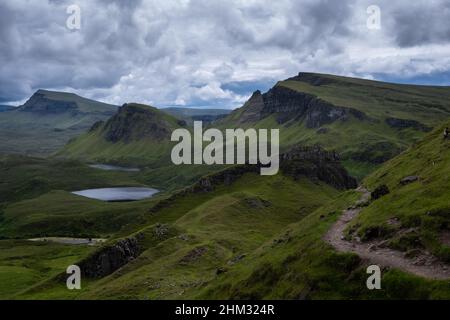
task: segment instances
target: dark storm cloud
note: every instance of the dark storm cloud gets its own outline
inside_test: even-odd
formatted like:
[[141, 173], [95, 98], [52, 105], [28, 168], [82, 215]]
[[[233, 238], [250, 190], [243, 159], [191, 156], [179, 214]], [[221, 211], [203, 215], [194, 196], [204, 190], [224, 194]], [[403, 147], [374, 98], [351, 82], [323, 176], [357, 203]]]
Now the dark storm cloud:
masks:
[[392, 14], [393, 20], [393, 27], [396, 31], [396, 42], [402, 47], [407, 47], [437, 43], [438, 44], [450, 42], [450, 1], [442, 0], [444, 1], [415, 2], [412, 1], [406, 5], [394, 9]]
[[[38, 88], [75, 91], [80, 94], [118, 104], [128, 101], [136, 101], [158, 105], [206, 105], [232, 107], [240, 105], [259, 84], [271, 83], [303, 71], [327, 72], [368, 77], [378, 76], [387, 70], [399, 77], [447, 72], [450, 68], [449, 27], [449, 5], [444, 1], [404, 1], [375, 1], [380, 6], [382, 17], [381, 30], [369, 31], [366, 26], [367, 15], [366, 10], [374, 1], [294, 0], [230, 0], [226, 1], [196, 0], [148, 0], [144, 1], [76, 0], [46, 1], [2, 0], [0, 4], [0, 102], [24, 100]], [[81, 30], [72, 31], [66, 27], [67, 7], [77, 3], [81, 9]]]

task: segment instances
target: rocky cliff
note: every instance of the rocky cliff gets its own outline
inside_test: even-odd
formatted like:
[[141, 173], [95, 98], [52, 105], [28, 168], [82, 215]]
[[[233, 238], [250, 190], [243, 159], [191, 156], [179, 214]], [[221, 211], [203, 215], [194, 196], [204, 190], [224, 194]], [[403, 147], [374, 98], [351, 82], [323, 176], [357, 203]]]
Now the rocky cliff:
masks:
[[132, 260], [138, 257], [142, 251], [139, 245], [139, 235], [136, 236], [120, 240], [114, 244], [105, 247], [97, 251], [90, 256], [79, 263], [79, 266], [83, 275], [89, 278], [100, 278], [109, 275]]
[[[326, 151], [317, 145], [315, 146], [296, 146], [287, 152], [280, 155], [280, 171], [284, 174], [292, 177], [298, 179], [305, 177], [310, 179], [324, 182], [338, 189], [347, 189], [356, 188], [357, 184], [356, 180], [350, 176], [341, 164], [338, 154], [333, 151]], [[188, 190], [191, 192], [208, 192], [214, 190], [215, 185], [223, 184], [228, 185], [232, 183], [245, 173], [249, 172], [260, 173], [260, 165], [243, 165], [241, 166], [236, 166], [202, 178]]]
[[68, 112], [76, 112], [78, 108], [77, 103], [73, 101], [58, 100], [50, 99], [48, 98], [43, 90], [39, 90], [34, 94], [30, 98], [25, 104], [18, 108], [19, 111], [26, 112], [31, 112], [43, 114], [56, 114]]
[[115, 143], [120, 141], [127, 143], [147, 138], [151, 138], [158, 141], [165, 140], [163, 139], [170, 140], [170, 137], [174, 124], [167, 120], [165, 116], [155, 108], [137, 104], [124, 104], [115, 115], [106, 122], [102, 127], [102, 132], [104, 137], [107, 141]]
[[298, 121], [304, 120], [307, 128], [319, 128], [324, 125], [332, 123], [338, 120], [344, 121], [353, 116], [361, 120], [369, 119], [364, 113], [355, 109], [337, 106], [320, 99], [313, 95], [292, 90], [288, 88], [280, 86], [275, 86], [263, 95], [260, 91], [254, 92], [252, 96], [243, 107], [241, 116], [239, 120], [241, 123], [258, 121], [274, 114], [276, 115], [276, 119], [279, 124], [283, 124], [291, 120]]

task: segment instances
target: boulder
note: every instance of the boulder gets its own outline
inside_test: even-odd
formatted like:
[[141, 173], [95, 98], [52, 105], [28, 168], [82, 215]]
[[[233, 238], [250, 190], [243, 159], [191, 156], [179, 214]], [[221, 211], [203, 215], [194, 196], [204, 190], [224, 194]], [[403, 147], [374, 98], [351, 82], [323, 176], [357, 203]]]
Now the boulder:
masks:
[[371, 194], [371, 198], [372, 200], [376, 200], [390, 193], [389, 188], [385, 185], [383, 184], [376, 188]]
[[400, 181], [401, 186], [402, 185], [405, 185], [415, 182], [419, 180], [419, 177], [417, 176], [409, 176], [404, 178]]

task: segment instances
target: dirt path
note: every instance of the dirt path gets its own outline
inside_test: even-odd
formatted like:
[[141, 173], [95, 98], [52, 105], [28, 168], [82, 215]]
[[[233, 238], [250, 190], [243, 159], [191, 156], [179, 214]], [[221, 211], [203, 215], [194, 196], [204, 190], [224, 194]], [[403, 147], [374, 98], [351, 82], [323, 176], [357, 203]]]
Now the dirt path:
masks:
[[344, 240], [344, 232], [348, 225], [360, 212], [362, 208], [358, 208], [358, 203], [366, 202], [370, 196], [370, 192], [362, 186], [356, 190], [362, 193], [361, 199], [352, 207], [345, 210], [339, 219], [325, 235], [324, 240], [340, 252], [351, 252], [359, 255], [362, 259], [367, 260], [372, 264], [382, 267], [393, 267], [420, 276], [427, 278], [441, 280], [450, 279], [450, 268], [439, 261], [429, 253], [424, 253], [414, 258], [405, 258], [404, 253], [402, 252], [387, 248], [382, 246], [382, 241], [375, 241], [362, 243], [355, 240], [350, 241]]

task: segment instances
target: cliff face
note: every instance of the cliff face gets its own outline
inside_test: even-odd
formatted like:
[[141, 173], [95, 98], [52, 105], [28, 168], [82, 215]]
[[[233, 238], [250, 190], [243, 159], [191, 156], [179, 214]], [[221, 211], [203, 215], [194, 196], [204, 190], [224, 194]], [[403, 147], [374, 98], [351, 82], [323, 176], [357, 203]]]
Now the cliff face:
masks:
[[[357, 187], [357, 180], [351, 177], [341, 164], [338, 154], [332, 151], [327, 151], [318, 146], [296, 146], [289, 151], [280, 155], [280, 171], [286, 175], [298, 179], [305, 177], [310, 179], [324, 182], [338, 189], [349, 189]], [[229, 185], [240, 177], [245, 173], [249, 172], [260, 173], [260, 165], [243, 165], [230, 168], [209, 176], [204, 177], [188, 190], [191, 192], [208, 192], [213, 191], [215, 186], [221, 184]]]
[[115, 271], [140, 255], [141, 249], [138, 243], [138, 239], [135, 237], [131, 237], [119, 241], [113, 245], [105, 247], [97, 251], [91, 256], [82, 261], [79, 265], [83, 275], [89, 278], [100, 278], [109, 275]]
[[307, 147], [303, 146], [296, 146], [286, 153], [282, 154], [280, 158], [280, 169], [283, 173], [296, 179], [302, 178], [302, 176], [310, 178], [310, 179], [324, 182], [338, 189], [351, 189], [357, 187], [357, 180], [351, 177], [341, 163], [339, 155], [333, 151], [327, 151], [316, 145], [316, 146]]
[[106, 140], [113, 143], [121, 141], [127, 143], [146, 138], [151, 138], [160, 141], [164, 139], [169, 139], [172, 131], [170, 123], [164, 119], [162, 115], [157, 109], [147, 106], [132, 104], [124, 104], [114, 116], [103, 125], [103, 135]]
[[76, 102], [71, 101], [55, 100], [47, 98], [44, 92], [38, 90], [23, 106], [19, 107], [18, 111], [27, 112], [33, 112], [43, 114], [58, 114], [68, 112], [76, 112], [78, 108]]
[[313, 95], [295, 91], [281, 86], [276, 86], [263, 95], [257, 90], [242, 108], [244, 109], [239, 122], [255, 122], [271, 115], [275, 113], [278, 124], [283, 124], [294, 119], [300, 121], [304, 119], [305, 123], [308, 128], [318, 128], [326, 124], [332, 123], [338, 120], [345, 121], [351, 115], [361, 120], [368, 118], [363, 112], [350, 108], [336, 106], [320, 99]]

